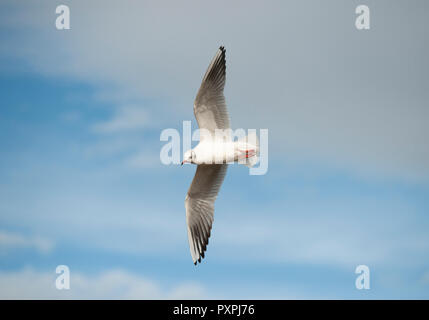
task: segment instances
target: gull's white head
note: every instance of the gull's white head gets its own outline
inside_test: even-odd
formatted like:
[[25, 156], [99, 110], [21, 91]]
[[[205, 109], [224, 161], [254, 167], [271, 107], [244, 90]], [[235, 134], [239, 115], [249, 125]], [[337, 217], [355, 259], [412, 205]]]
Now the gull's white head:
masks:
[[189, 150], [185, 152], [182, 163], [180, 164], [183, 165], [185, 163], [194, 163], [195, 159], [195, 152], [193, 150]]

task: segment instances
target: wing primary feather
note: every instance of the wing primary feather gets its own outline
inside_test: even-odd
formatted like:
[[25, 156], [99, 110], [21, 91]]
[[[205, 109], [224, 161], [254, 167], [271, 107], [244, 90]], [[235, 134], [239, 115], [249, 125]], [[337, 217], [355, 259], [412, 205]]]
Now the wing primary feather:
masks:
[[204, 76], [199, 90], [194, 103], [194, 114], [197, 120], [199, 127], [207, 129], [213, 133], [215, 129], [228, 129], [230, 126], [229, 121], [229, 117], [223, 92], [226, 79], [226, 53], [225, 49], [222, 45], [212, 60]]
[[200, 165], [198, 166], [193, 180], [186, 197], [185, 203], [189, 242], [191, 254], [194, 262], [200, 262], [205, 255], [211, 234], [211, 230], [214, 219], [214, 203], [226, 173], [227, 168], [226, 164], [214, 165]]

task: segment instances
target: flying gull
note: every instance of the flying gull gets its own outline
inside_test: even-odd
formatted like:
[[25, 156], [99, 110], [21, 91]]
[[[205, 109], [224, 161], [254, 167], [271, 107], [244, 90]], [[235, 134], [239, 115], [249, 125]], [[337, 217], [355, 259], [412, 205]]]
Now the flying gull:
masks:
[[189, 163], [197, 165], [196, 172], [185, 199], [186, 214], [188, 237], [191, 255], [195, 265], [203, 258], [208, 244], [214, 217], [214, 203], [227, 171], [228, 163], [239, 162], [250, 167], [258, 162], [259, 147], [256, 136], [252, 137], [248, 136], [234, 141], [231, 136], [229, 117], [223, 92], [226, 78], [226, 71], [225, 48], [221, 46], [212, 60], [203, 78], [201, 85], [194, 102], [194, 114], [200, 130], [200, 141], [196, 147], [185, 152], [182, 164]]

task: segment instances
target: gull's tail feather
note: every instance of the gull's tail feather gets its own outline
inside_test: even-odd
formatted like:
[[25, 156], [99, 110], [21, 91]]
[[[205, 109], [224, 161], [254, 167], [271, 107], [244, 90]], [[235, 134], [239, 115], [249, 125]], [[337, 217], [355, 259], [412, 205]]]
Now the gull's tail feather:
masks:
[[259, 161], [259, 140], [257, 136], [256, 132], [250, 132], [249, 135], [237, 140], [236, 146], [238, 153], [238, 162], [247, 166], [250, 168], [257, 164]]

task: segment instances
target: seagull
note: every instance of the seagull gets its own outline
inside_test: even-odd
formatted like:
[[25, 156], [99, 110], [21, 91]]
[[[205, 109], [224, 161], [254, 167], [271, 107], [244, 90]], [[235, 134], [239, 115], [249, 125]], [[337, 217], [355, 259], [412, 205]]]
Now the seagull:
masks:
[[251, 167], [258, 162], [259, 146], [256, 135], [252, 137], [250, 135], [236, 141], [232, 141], [229, 117], [223, 92], [226, 78], [226, 68], [225, 49], [222, 45], [216, 53], [209, 66], [203, 78], [201, 85], [194, 102], [194, 114], [200, 130], [200, 141], [196, 147], [184, 153], [182, 164], [189, 163], [197, 165], [196, 172], [186, 196], [185, 203], [188, 238], [191, 256], [195, 265], [204, 258], [210, 235], [214, 218], [214, 204], [226, 174], [228, 163], [238, 162]]

